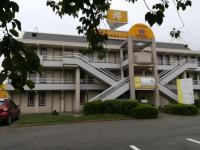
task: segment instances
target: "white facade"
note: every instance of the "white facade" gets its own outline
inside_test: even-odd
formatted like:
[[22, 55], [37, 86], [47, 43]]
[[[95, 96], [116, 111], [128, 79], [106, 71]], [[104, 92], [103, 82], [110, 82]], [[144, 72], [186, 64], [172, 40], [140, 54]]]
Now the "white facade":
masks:
[[[121, 98], [129, 98], [128, 61], [127, 55], [128, 51], [120, 51], [120, 47], [123, 41], [121, 40], [109, 40], [107, 47], [107, 56], [102, 61], [98, 57], [98, 53], [94, 52], [89, 55], [83, 55], [84, 51], [88, 45], [84, 38], [80, 37], [46, 34], [41, 34], [39, 33], [37, 37], [31, 37], [31, 33], [26, 32], [21, 40], [28, 46], [34, 49], [39, 56], [44, 69], [41, 74], [30, 74], [28, 78], [35, 82], [35, 87], [32, 91], [25, 86], [25, 93], [17, 93], [10, 84], [7, 85], [7, 89], [10, 93], [11, 97], [20, 107], [22, 113], [47, 113], [56, 110], [59, 112], [78, 112], [82, 110], [83, 103], [96, 98], [109, 99], [120, 97]], [[195, 99], [200, 97], [200, 69], [199, 65], [200, 61], [200, 52], [190, 50], [179, 44], [172, 44], [158, 43], [156, 50], [158, 62], [157, 67], [159, 76], [160, 74], [160, 97], [161, 105], [165, 105], [170, 100], [177, 100], [176, 84], [175, 80], [178, 78], [193, 78]], [[146, 47], [143, 51], [143, 53], [134, 53], [134, 76], [147, 77], [153, 77], [151, 61], [151, 56], [148, 55], [150, 48]], [[136, 88], [136, 99], [140, 100], [147, 99], [149, 103], [153, 103], [154, 88], [142, 89]]]

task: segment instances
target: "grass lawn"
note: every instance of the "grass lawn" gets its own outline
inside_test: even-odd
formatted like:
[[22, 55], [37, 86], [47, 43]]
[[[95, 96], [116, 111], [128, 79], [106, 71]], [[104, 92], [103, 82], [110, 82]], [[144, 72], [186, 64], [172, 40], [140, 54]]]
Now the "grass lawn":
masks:
[[34, 125], [51, 124], [68, 123], [74, 122], [87, 121], [91, 121], [108, 120], [115, 120], [126, 119], [130, 119], [130, 117], [122, 115], [116, 114], [106, 114], [88, 115], [75, 116], [71, 115], [61, 115], [43, 114], [35, 114], [31, 115], [27, 115], [21, 116], [19, 120], [16, 122], [16, 126], [30, 125]]

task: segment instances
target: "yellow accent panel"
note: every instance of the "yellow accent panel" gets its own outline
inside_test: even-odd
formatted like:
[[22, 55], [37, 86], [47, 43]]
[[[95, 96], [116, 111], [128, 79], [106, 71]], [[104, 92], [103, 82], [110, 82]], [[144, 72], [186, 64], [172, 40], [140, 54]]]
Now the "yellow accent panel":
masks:
[[99, 31], [101, 34], [105, 34], [110, 38], [123, 39], [127, 39], [128, 37], [129, 36], [139, 38], [153, 39], [154, 37], [154, 35], [151, 29], [147, 26], [143, 24], [137, 24], [133, 26], [132, 26], [130, 30], [128, 32], [126, 31], [117, 31], [111, 30], [99, 29]]
[[147, 89], [151, 90], [149, 89], [155, 89], [155, 86], [144, 86], [142, 83], [141, 77], [142, 78], [141, 76], [136, 76], [134, 77], [135, 85], [135, 89], [140, 90], [146, 90], [144, 89], [149, 90]]
[[152, 29], [147, 26], [143, 24], [137, 24], [133, 26], [132, 26], [128, 32], [128, 36], [130, 36], [140, 38], [154, 39], [154, 35]]
[[111, 38], [121, 39], [125, 39], [128, 38], [128, 32], [124, 31], [117, 31], [109, 30], [99, 29], [99, 32], [102, 34], [104, 34]]
[[178, 101], [179, 103], [183, 103], [183, 96], [181, 88], [181, 80], [179, 79], [177, 79], [177, 83], [178, 97]]
[[6, 89], [6, 85], [4, 84], [0, 84], [0, 91], [4, 91]]
[[0, 98], [8, 98], [9, 96], [9, 95], [6, 90], [6, 85], [5, 84], [1, 84], [0, 87]]
[[127, 11], [115, 10], [110, 10], [112, 9], [108, 10], [107, 15], [107, 20], [108, 22], [112, 22], [127, 23], [128, 22], [128, 18]]
[[134, 77], [135, 82], [135, 86], [136, 90], [137, 88], [141, 88], [142, 86], [141, 81], [141, 77]]

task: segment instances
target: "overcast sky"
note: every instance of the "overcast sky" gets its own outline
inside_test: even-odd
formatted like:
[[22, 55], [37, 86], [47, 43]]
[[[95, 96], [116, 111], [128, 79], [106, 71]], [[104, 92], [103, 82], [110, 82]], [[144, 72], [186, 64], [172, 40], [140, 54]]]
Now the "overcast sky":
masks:
[[[65, 16], [62, 20], [58, 16], [53, 13], [51, 9], [46, 6], [46, 0], [15, 0], [19, 3], [20, 9], [20, 13], [16, 16], [22, 23], [22, 31], [34, 31], [34, 28], [37, 27], [39, 32], [50, 33], [64, 34], [77, 35], [76, 27], [79, 23], [78, 20], [68, 16]], [[185, 23], [185, 27], [182, 29], [183, 31], [181, 38], [178, 40], [172, 40], [169, 35], [169, 33], [173, 27], [180, 27], [181, 23], [179, 19], [174, 6], [173, 6], [167, 11], [165, 19], [163, 24], [161, 27], [156, 25], [152, 28], [154, 32], [157, 41], [169, 42], [182, 43], [187, 43], [192, 50], [200, 50], [200, 33], [198, 28], [200, 27], [200, 10], [199, 8], [200, 4], [200, 0], [192, 0], [193, 4], [192, 8], [190, 8], [185, 12], [181, 13], [183, 19]], [[131, 26], [137, 23], [145, 23], [144, 16], [147, 11], [148, 11], [144, 4], [142, 0], [140, 0], [134, 4], [126, 2], [126, 0], [113, 0], [111, 8], [114, 9], [126, 10], [128, 13], [129, 24], [128, 24], [118, 29], [127, 31]], [[99, 28], [108, 28], [106, 21], [103, 21]], [[146, 0], [149, 5], [150, 5], [159, 0]], [[173, 0], [169, 0], [170, 2]]]

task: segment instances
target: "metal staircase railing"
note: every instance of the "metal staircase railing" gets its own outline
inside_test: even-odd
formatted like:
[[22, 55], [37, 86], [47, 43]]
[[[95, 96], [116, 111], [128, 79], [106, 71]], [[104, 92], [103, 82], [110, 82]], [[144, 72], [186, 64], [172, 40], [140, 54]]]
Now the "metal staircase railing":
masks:
[[108, 96], [125, 85], [128, 83], [129, 83], [129, 77], [125, 78], [121, 80], [109, 88], [98, 95], [90, 100], [89, 101], [99, 100], [103, 100]]
[[64, 53], [63, 57], [66, 58], [75, 58], [79, 59], [83, 61], [92, 67], [98, 70], [102, 73], [114, 80], [117, 81], [121, 80], [120, 79], [120, 78], [106, 69], [102, 68], [96, 64], [95, 64], [93, 60], [88, 58], [88, 57], [85, 56], [80, 53], [74, 53], [64, 52]]
[[160, 80], [162, 80], [174, 72], [181, 67], [187, 63], [195, 64], [198, 65], [198, 63], [196, 59], [183, 59], [181, 60], [176, 62], [166, 70], [162, 71], [159, 75]]
[[170, 90], [176, 94], [177, 94], [177, 89], [175, 85], [167, 84], [166, 84], [161, 81], [159, 81], [160, 84], [165, 87], [169, 90]]
[[166, 70], [162, 71], [159, 75], [159, 77], [160, 81], [167, 77], [169, 75], [176, 71], [176, 70], [182, 66], [187, 63], [186, 59], [181, 59], [183, 60], [178, 61], [171, 66]]

